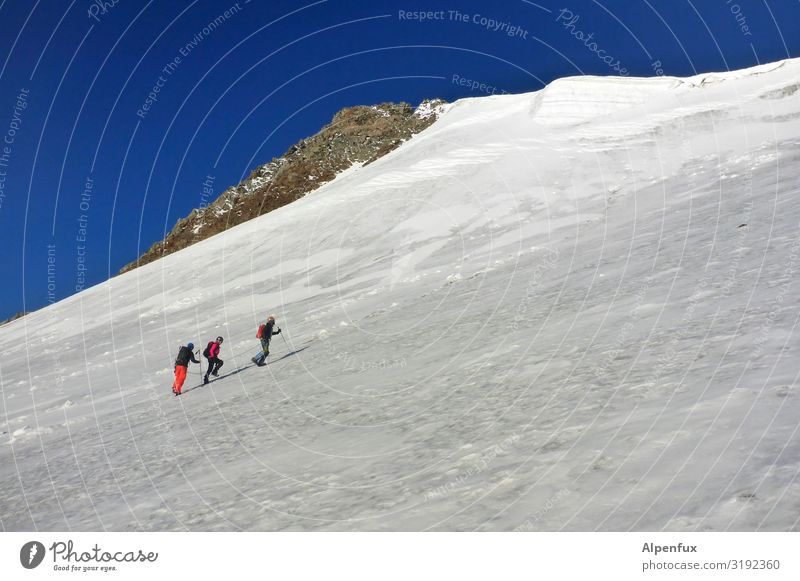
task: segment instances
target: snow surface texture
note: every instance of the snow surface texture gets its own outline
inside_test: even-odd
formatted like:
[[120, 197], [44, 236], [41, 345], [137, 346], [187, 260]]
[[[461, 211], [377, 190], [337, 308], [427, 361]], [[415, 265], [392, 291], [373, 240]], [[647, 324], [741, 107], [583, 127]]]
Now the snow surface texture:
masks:
[[[2, 402], [0, 457], [0, 520], [4, 530], [423, 530], [800, 530], [800, 394], [797, 388], [800, 227], [800, 62], [788, 61], [747, 71], [685, 79], [582, 78], [557, 81], [539, 93], [466, 99], [453, 104], [434, 125], [376, 163], [352, 169], [299, 201], [2, 327], [0, 335]], [[180, 344], [190, 340], [200, 346], [218, 334], [224, 335], [222, 379], [202, 388], [194, 365], [183, 397], [171, 398], [172, 362]], [[257, 351], [256, 326], [270, 312], [286, 333], [274, 338], [268, 367], [254, 368], [248, 359]]]

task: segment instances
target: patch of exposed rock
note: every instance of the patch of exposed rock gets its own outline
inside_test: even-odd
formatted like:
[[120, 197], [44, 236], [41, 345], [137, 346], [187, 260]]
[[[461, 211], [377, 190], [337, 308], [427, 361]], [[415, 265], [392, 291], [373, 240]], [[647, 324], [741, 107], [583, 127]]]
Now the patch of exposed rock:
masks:
[[283, 155], [257, 168], [242, 182], [225, 190], [217, 199], [205, 208], [195, 209], [186, 217], [178, 221], [165, 239], [156, 243], [139, 258], [121, 269], [123, 273], [184, 248], [239, 224], [292, 202], [331, 180], [339, 173], [357, 163], [368, 164], [385, 155], [436, 121], [446, 102], [438, 100], [425, 101], [416, 109], [406, 103], [386, 103], [374, 106], [357, 106], [343, 109], [318, 133], [295, 144]]

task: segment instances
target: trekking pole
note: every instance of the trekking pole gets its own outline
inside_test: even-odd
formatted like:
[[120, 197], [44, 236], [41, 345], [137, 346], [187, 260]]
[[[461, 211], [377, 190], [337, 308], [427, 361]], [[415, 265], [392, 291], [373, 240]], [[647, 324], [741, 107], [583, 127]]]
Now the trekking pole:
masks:
[[281, 333], [280, 334], [284, 341], [287, 346], [287, 348], [291, 349], [291, 348], [288, 344], [288, 339], [287, 341], [283, 334], [281, 329]]

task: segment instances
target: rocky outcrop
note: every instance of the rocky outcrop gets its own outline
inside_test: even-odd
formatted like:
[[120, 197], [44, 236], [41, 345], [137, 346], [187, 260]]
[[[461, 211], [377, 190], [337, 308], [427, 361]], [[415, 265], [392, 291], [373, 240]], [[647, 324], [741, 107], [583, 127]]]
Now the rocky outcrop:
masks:
[[204, 239], [296, 200], [336, 177], [337, 174], [357, 163], [366, 165], [385, 155], [413, 136], [431, 125], [442, 111], [444, 100], [424, 101], [417, 109], [406, 103], [351, 107], [341, 110], [320, 132], [293, 145], [285, 154], [254, 170], [252, 174], [238, 185], [227, 189], [207, 207], [193, 210], [188, 216], [178, 221], [165, 239], [156, 243], [137, 260], [125, 266], [120, 274], [189, 246]]
[[30, 313], [28, 312], [30, 311], [21, 311], [10, 317], [4, 320], [0, 321], [0, 326], [2, 326], [23, 317]]

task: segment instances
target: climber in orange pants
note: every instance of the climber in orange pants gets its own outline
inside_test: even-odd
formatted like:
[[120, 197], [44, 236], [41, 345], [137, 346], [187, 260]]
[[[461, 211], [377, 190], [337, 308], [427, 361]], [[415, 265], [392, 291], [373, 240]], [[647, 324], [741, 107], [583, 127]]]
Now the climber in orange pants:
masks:
[[193, 351], [194, 346], [191, 342], [184, 346], [181, 347], [175, 361], [175, 380], [173, 384], [173, 394], [177, 396], [181, 394], [182, 388], [187, 375], [189, 362], [200, 363], [194, 356], [195, 355]]

